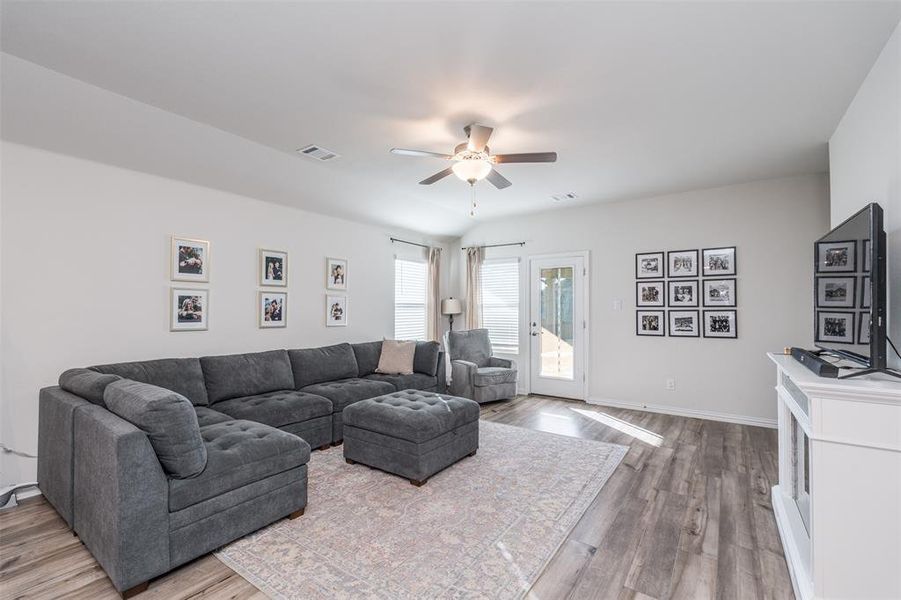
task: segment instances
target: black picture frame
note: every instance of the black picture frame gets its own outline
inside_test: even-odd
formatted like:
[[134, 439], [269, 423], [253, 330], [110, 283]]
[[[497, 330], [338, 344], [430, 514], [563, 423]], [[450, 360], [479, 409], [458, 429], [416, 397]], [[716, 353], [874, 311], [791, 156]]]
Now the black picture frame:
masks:
[[[699, 310], [668, 310], [668, 316], [667, 329], [669, 337], [677, 337], [700, 338], [702, 325]], [[694, 333], [682, 333], [677, 331], [673, 324], [673, 319], [677, 317], [677, 313], [689, 314], [693, 315], [695, 327], [694, 329]]]
[[[815, 307], [818, 309], [829, 309], [856, 308], [857, 289], [858, 285], [857, 278], [853, 275], [847, 275], [843, 276], [815, 276]], [[839, 304], [821, 304], [821, 284], [827, 283], [827, 280], [847, 280], [851, 283], [846, 287], [850, 287], [851, 297], [845, 303]]]
[[868, 273], [872, 270], [871, 257], [871, 248], [872, 246], [871, 241], [869, 238], [862, 240], [861, 261], [861, 271]]
[[[699, 250], [695, 249], [688, 249], [684, 250], [668, 251], [666, 260], [667, 268], [667, 278], [675, 279], [688, 278], [695, 278], [699, 277]], [[672, 256], [679, 254], [688, 254], [692, 253], [694, 258], [693, 262], [694, 268], [692, 273], [680, 275], [674, 274], [673, 267]]]
[[[665, 262], [666, 260], [664, 251], [656, 251], [652, 252], [635, 253], [635, 279], [659, 279], [665, 277]], [[645, 257], [650, 258], [657, 258], [659, 267], [658, 272], [643, 275], [640, 266], [640, 260]]]
[[[635, 300], [637, 308], [652, 307], [665, 307], [667, 293], [665, 280], [640, 280], [636, 282], [636, 296]], [[659, 301], [658, 303], [646, 303], [641, 300], [641, 286], [656, 285], [660, 288]]]
[[865, 275], [860, 278], [860, 308], [865, 309], [870, 309], [872, 301], [872, 280], [870, 275]]
[[[727, 309], [725, 310], [704, 310], [702, 323], [703, 331], [703, 337], [710, 339], [737, 339], [738, 335], [737, 316], [737, 310], [733, 309]], [[721, 335], [717, 333], [710, 332], [707, 325], [708, 321], [707, 316], [711, 313], [731, 313], [733, 326], [731, 332], [727, 335]]]
[[[655, 337], [663, 337], [666, 333], [666, 310], [636, 310], [636, 336]], [[649, 333], [643, 331], [640, 325], [641, 318], [646, 315], [649, 316], [657, 316], [660, 328], [659, 332]]]
[[[725, 247], [715, 247], [702, 249], [701, 254], [701, 275], [704, 277], [716, 277], [723, 278], [737, 275], [737, 251], [736, 246], [727, 246]], [[727, 250], [731, 251], [732, 257], [732, 261], [731, 268], [726, 270], [717, 270], [708, 272], [707, 261], [707, 255], [716, 251], [725, 251]]]
[[[815, 342], [821, 342], [831, 344], [848, 344], [852, 345], [856, 343], [855, 330], [855, 321], [856, 313], [849, 311], [843, 311], [826, 310], [822, 311], [816, 311], [815, 320]], [[846, 317], [851, 329], [849, 337], [850, 341], [841, 341], [833, 339], [823, 339], [821, 332], [821, 318], [826, 318], [827, 315], [842, 315]]]
[[[698, 279], [691, 280], [687, 279], [676, 279], [667, 281], [666, 289], [667, 293], [667, 305], [671, 308], [695, 308], [699, 307], [700, 285]], [[694, 287], [693, 298], [694, 302], [690, 303], [675, 302], [674, 297], [673, 286], [682, 286], [684, 285], [691, 285]]]
[[[857, 343], [861, 345], [870, 345], [870, 337], [871, 325], [870, 321], [871, 315], [870, 311], [860, 312], [858, 316], [857, 333]], [[866, 337], [864, 337], [864, 333], [866, 333]]]
[[[837, 240], [835, 241], [820, 241], [816, 243], [815, 250], [815, 269], [816, 273], [825, 273], [829, 274], [836, 273], [855, 273], [857, 270], [857, 240]], [[824, 263], [824, 259], [822, 259], [823, 249], [826, 246], [840, 246], [845, 245], [850, 248], [853, 256], [848, 258], [846, 266], [839, 268], [827, 267]]]
[[[703, 307], [708, 308], [715, 309], [719, 307], [728, 308], [733, 308], [737, 307], [737, 278], [708, 278], [710, 279], [703, 279], [701, 292], [703, 299]], [[725, 282], [732, 282], [732, 297], [730, 303], [715, 304], [711, 304], [708, 300], [707, 285], [720, 281]]]

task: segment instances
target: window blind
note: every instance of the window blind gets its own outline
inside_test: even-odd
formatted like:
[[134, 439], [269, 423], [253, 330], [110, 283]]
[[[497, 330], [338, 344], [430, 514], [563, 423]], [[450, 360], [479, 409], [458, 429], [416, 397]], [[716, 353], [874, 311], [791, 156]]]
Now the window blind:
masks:
[[426, 314], [427, 264], [422, 261], [395, 258], [395, 339], [402, 340], [424, 340], [426, 336]]
[[488, 259], [481, 266], [482, 300], [482, 325], [489, 330], [489, 336], [495, 352], [514, 354], [519, 354], [519, 304], [520, 286], [519, 259]]

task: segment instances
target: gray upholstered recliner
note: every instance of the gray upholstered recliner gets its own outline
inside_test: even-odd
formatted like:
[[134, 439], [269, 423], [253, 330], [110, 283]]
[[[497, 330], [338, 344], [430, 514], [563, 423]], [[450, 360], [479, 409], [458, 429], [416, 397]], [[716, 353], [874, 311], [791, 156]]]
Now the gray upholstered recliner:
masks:
[[450, 392], [454, 395], [472, 399], [480, 403], [513, 398], [516, 394], [517, 369], [514, 361], [492, 356], [492, 349], [487, 329], [475, 329], [466, 331], [448, 332], [447, 349], [451, 363], [452, 375]]

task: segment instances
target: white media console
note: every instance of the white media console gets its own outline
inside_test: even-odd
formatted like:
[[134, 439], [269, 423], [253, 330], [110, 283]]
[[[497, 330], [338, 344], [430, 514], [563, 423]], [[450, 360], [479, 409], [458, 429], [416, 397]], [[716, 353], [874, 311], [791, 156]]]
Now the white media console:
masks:
[[819, 378], [790, 356], [769, 354], [777, 369], [779, 464], [779, 482], [772, 490], [773, 507], [796, 595], [800, 599], [901, 599], [901, 383], [883, 375], [845, 380]]

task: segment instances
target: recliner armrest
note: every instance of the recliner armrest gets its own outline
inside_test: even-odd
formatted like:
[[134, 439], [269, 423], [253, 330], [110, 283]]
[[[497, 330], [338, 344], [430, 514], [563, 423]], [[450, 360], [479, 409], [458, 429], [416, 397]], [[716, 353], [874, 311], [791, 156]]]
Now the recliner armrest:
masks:
[[489, 358], [489, 367], [496, 367], [503, 368], [516, 369], [516, 364], [514, 360], [508, 359], [504, 359], [493, 356]]

